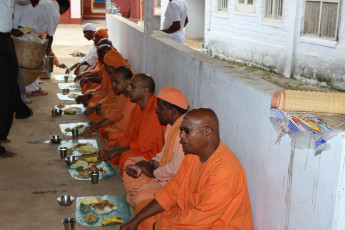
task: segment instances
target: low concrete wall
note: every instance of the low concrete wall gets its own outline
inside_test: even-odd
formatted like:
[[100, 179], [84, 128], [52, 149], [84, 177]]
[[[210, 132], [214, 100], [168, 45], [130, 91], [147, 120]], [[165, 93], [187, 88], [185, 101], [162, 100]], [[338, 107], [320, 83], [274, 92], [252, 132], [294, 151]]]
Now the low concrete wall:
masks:
[[[124, 56], [130, 57], [129, 62], [136, 71], [144, 68], [140, 65], [140, 60], [144, 60], [146, 72], [153, 76], [156, 82], [157, 90], [168, 85], [182, 89], [191, 102], [191, 108], [209, 107], [215, 110], [220, 120], [222, 140], [232, 149], [242, 163], [247, 175], [247, 180], [251, 201], [255, 226], [256, 230], [301, 229], [305, 230], [326, 229], [340, 230], [345, 228], [341, 221], [344, 217], [343, 210], [337, 205], [344, 202], [344, 168], [345, 147], [341, 146], [345, 138], [343, 134], [337, 136], [330, 141], [332, 149], [314, 157], [313, 150], [297, 150], [292, 146], [288, 137], [284, 137], [280, 144], [275, 144], [277, 134], [272, 127], [269, 119], [270, 115], [269, 107], [272, 94], [280, 88], [255, 76], [237, 69], [224, 62], [213, 59], [166, 38], [165, 33], [157, 32], [147, 36], [144, 42], [146, 47], [145, 56], [141, 56], [142, 52], [136, 49], [139, 45], [133, 44], [129, 47], [127, 41], [133, 37], [137, 37], [141, 30], [134, 31], [133, 24], [115, 16], [107, 16], [107, 23], [110, 33], [110, 38], [119, 50], [124, 52]], [[138, 41], [140, 45], [144, 43]]]

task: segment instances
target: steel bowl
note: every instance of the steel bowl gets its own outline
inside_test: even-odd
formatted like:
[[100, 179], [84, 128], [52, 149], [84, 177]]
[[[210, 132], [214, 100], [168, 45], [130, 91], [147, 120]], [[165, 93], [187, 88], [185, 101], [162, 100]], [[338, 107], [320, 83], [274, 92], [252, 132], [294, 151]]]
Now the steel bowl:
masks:
[[79, 157], [75, 156], [68, 156], [64, 158], [66, 163], [70, 165], [73, 164], [78, 161]]
[[74, 201], [74, 197], [70, 195], [62, 195], [64, 196], [60, 196], [57, 198], [57, 202], [62, 206], [67, 206], [71, 205]]
[[52, 135], [51, 142], [54, 144], [59, 144], [61, 142], [62, 138], [60, 136], [56, 135], [54, 135], [53, 137]]

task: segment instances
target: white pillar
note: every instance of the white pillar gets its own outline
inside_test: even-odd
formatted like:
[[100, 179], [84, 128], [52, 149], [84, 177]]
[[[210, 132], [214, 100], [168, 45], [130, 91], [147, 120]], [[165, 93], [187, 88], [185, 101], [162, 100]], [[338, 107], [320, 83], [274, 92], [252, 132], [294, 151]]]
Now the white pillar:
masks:
[[142, 69], [142, 73], [146, 73], [146, 46], [147, 38], [153, 31], [153, 0], [145, 0], [144, 5], [144, 29], [143, 48]]
[[290, 78], [292, 75], [293, 70], [294, 66], [295, 55], [296, 43], [300, 33], [296, 30], [298, 22], [298, 17], [297, 17], [299, 9], [298, 6], [298, 0], [289, 0], [291, 1], [286, 1], [286, 9], [290, 9], [289, 10], [288, 18], [286, 24], [288, 27], [286, 50], [286, 60], [284, 69], [284, 73], [283, 73], [285, 77]]

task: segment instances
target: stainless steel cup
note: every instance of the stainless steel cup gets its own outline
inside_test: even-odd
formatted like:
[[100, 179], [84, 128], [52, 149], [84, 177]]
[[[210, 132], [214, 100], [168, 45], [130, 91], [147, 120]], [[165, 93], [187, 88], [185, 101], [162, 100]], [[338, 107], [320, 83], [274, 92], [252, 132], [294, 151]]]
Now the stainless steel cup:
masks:
[[57, 117], [57, 114], [58, 112], [56, 108], [53, 108], [51, 109], [52, 117]]
[[59, 151], [61, 159], [65, 159], [67, 156], [67, 148], [65, 147], [59, 147]]
[[68, 88], [66, 89], [61, 90], [63, 91], [63, 94], [68, 94], [70, 91]]
[[75, 226], [75, 222], [76, 222], [74, 218], [66, 218], [62, 220], [62, 224], [64, 225], [64, 229], [67, 230], [74, 230]]
[[78, 134], [79, 136], [78, 129], [79, 128], [74, 128], [71, 130], [72, 134], [72, 138], [74, 139], [78, 139]]
[[68, 82], [69, 79], [69, 75], [65, 75], [64, 77], [64, 81], [67, 82]]
[[90, 172], [91, 180], [92, 185], [93, 184], [97, 184], [99, 179], [99, 172], [97, 171], [92, 171]]

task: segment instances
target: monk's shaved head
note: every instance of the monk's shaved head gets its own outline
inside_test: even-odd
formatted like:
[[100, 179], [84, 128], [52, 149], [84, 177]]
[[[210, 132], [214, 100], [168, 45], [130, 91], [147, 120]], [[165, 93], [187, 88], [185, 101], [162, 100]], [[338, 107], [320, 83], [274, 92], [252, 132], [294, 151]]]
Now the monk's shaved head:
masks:
[[155, 91], [155, 83], [153, 79], [150, 75], [142, 73], [138, 73], [140, 74], [136, 74], [135, 77], [140, 79], [140, 83], [142, 87], [147, 88], [148, 88], [151, 93], [153, 94]]
[[219, 122], [217, 116], [213, 110], [205, 108], [201, 108], [199, 109], [194, 109], [187, 113], [183, 119], [180, 129], [180, 135], [182, 147], [186, 154], [190, 153], [199, 155], [201, 161], [204, 162], [213, 154], [218, 147], [220, 143], [219, 130]]
[[103, 38], [99, 41], [98, 46], [104, 45], [108, 45], [112, 47], [112, 43], [109, 39], [105, 38]]
[[206, 108], [198, 108], [200, 109], [195, 109], [188, 112], [185, 119], [190, 118], [201, 127], [207, 126], [211, 128], [215, 132], [219, 134], [219, 121], [217, 116], [213, 110]]

